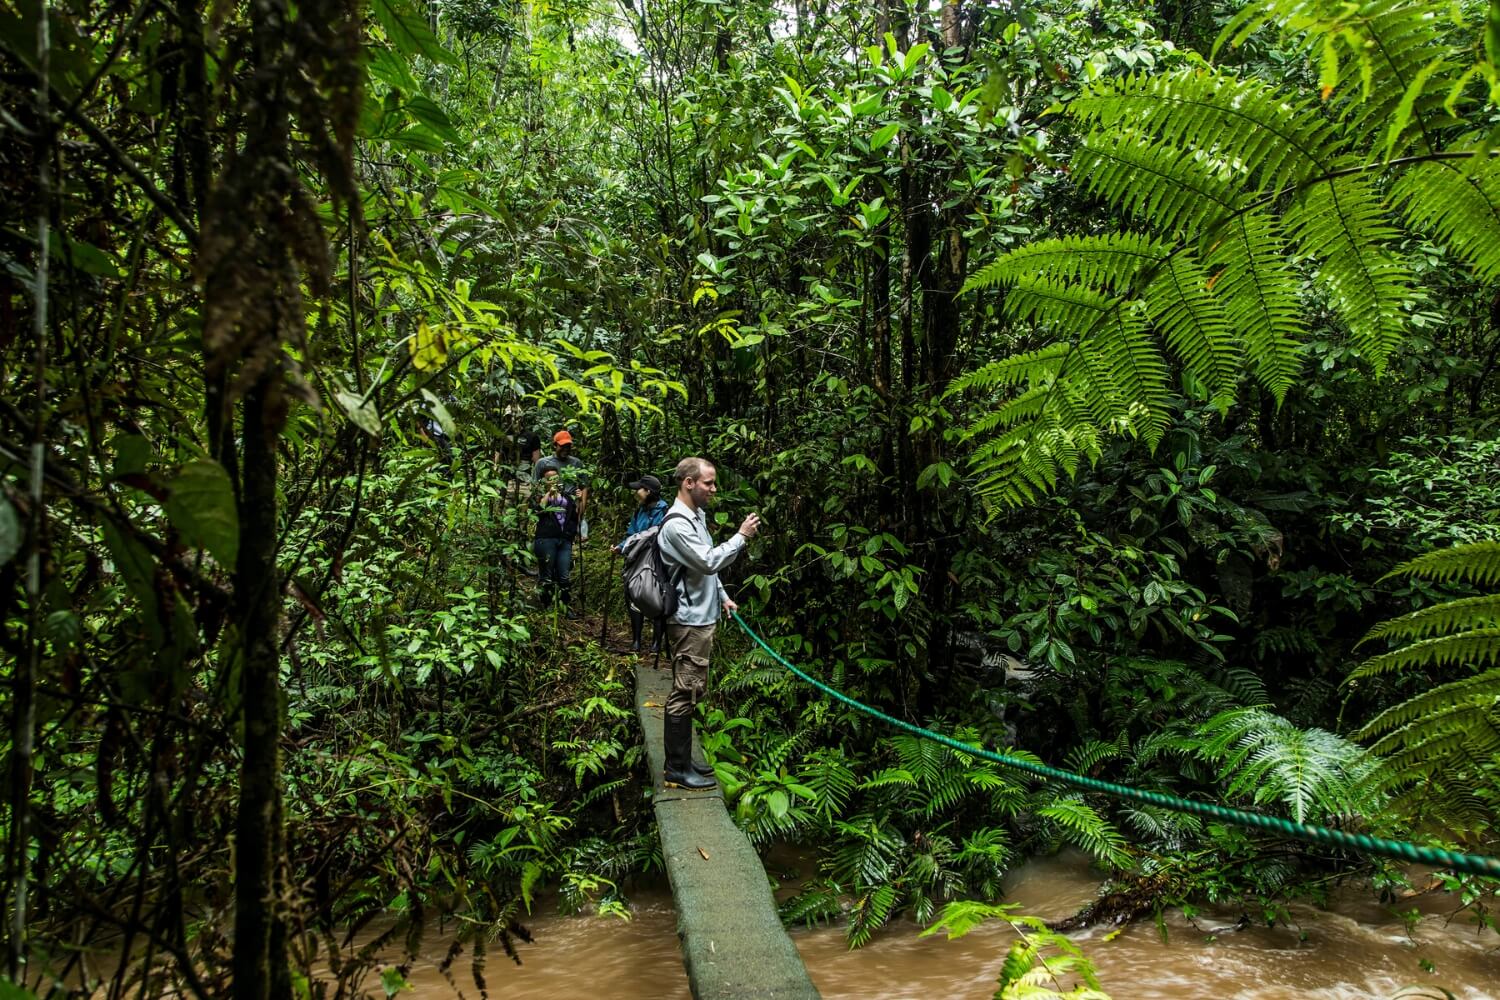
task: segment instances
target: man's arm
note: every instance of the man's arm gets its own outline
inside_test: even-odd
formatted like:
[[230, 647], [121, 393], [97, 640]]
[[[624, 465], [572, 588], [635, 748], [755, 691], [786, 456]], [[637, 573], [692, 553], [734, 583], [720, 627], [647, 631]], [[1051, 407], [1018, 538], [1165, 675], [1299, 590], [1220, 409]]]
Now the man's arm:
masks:
[[665, 522], [660, 533], [661, 544], [678, 564], [699, 575], [717, 574], [720, 570], [732, 563], [746, 543], [745, 536], [737, 532], [727, 541], [719, 546], [710, 548], [701, 538], [693, 527], [680, 517]]

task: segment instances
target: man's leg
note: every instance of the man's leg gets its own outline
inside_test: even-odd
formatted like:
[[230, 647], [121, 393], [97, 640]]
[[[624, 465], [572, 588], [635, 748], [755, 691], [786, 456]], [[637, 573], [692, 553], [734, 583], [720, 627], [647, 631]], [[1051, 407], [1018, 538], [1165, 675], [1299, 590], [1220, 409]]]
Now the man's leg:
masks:
[[706, 691], [709, 660], [711, 653], [715, 626], [686, 626], [673, 623], [666, 626], [672, 649], [672, 686], [664, 705], [664, 730], [666, 757], [664, 769], [664, 783], [691, 789], [704, 789], [714, 787], [714, 781], [697, 773], [693, 767], [691, 758], [692, 714], [697, 703]]

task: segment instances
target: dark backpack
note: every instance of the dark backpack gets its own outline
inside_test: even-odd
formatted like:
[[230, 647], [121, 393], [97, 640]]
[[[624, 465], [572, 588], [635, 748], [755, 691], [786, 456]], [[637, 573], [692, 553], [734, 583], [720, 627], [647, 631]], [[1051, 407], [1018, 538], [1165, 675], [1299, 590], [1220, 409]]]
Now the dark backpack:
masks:
[[666, 523], [673, 518], [688, 520], [687, 516], [680, 513], [670, 513], [658, 524], [630, 536], [622, 545], [623, 568], [622, 575], [626, 600], [630, 607], [651, 620], [658, 621], [669, 619], [677, 613], [679, 602], [675, 579], [671, 575], [661, 554], [659, 536]]

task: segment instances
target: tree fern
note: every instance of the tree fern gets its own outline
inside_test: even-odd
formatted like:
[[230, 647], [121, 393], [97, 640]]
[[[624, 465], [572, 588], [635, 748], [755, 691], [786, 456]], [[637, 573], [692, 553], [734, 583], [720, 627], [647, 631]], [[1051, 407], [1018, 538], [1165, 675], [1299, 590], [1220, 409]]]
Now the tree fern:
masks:
[[1254, 211], [1241, 214], [1223, 230], [1207, 256], [1206, 266], [1214, 274], [1213, 289], [1222, 304], [1228, 326], [1244, 338], [1244, 353], [1257, 380], [1279, 398], [1292, 386], [1301, 365], [1302, 339], [1305, 333], [1295, 274], [1290, 266], [1277, 221], [1265, 211]]
[[[1352, 671], [1349, 680], [1393, 672], [1414, 671], [1425, 680], [1439, 667], [1478, 672], [1436, 685], [1377, 714], [1357, 733], [1361, 738], [1374, 739], [1373, 750], [1385, 756], [1378, 778], [1382, 785], [1402, 795], [1402, 803], [1412, 814], [1432, 813], [1452, 829], [1475, 828], [1476, 808], [1500, 808], [1500, 667], [1500, 594], [1490, 593], [1446, 601], [1373, 627], [1363, 641], [1390, 640], [1406, 643], [1367, 660]], [[1446, 583], [1469, 583], [1488, 587], [1500, 582], [1500, 542], [1478, 542], [1428, 553], [1401, 565], [1388, 576], [1415, 576]]]
[[1198, 749], [1199, 755], [1217, 766], [1231, 796], [1246, 796], [1258, 804], [1275, 801], [1285, 804], [1299, 823], [1309, 818], [1368, 813], [1376, 805], [1368, 783], [1377, 762], [1356, 744], [1320, 729], [1303, 729], [1266, 710], [1253, 708], [1223, 712], [1198, 727], [1203, 740]]
[[1070, 104], [1068, 111], [1086, 129], [1070, 170], [1079, 187], [1128, 221], [1127, 231], [1047, 241], [1009, 252], [976, 272], [965, 288], [1002, 287], [1008, 319], [1033, 326], [1054, 342], [1021, 358], [994, 360], [950, 390], [983, 394], [984, 413], [968, 428], [978, 489], [988, 506], [1028, 503], [1098, 456], [1104, 436], [1130, 434], [1155, 447], [1170, 417], [1174, 368], [1182, 372], [1181, 388], [1226, 409], [1245, 370], [1279, 402], [1300, 372], [1306, 276], [1363, 358], [1381, 373], [1402, 343], [1413, 278], [1398, 249], [1415, 234], [1444, 244], [1484, 282], [1500, 278], [1500, 165], [1463, 119], [1483, 110], [1461, 84], [1476, 71], [1472, 55], [1473, 26], [1454, 33], [1451, 19], [1432, 3], [1275, 2], [1247, 6], [1219, 40], [1236, 44], [1268, 24], [1308, 47], [1319, 63], [1321, 91], [1317, 96], [1207, 67], [1102, 81]]
[[1482, 541], [1434, 551], [1405, 562], [1394, 569], [1382, 579], [1408, 575], [1438, 582], [1466, 582], [1485, 587], [1500, 584], [1500, 541]]

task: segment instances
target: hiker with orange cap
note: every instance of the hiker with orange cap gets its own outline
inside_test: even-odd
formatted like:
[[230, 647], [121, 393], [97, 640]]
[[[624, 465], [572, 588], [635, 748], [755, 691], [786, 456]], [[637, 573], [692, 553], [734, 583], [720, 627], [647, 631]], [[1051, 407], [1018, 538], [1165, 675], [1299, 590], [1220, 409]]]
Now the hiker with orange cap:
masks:
[[[576, 527], [576, 538], [580, 546], [588, 542], [588, 524], [585, 516], [589, 494], [589, 477], [581, 460], [573, 454], [574, 439], [565, 427], [553, 435], [554, 454], [541, 458], [536, 464], [532, 474], [533, 482], [539, 484], [555, 472], [556, 488], [572, 502], [572, 522]], [[554, 546], [566, 547], [566, 569], [559, 566], [553, 582], [555, 598], [563, 604], [569, 619], [577, 618], [577, 613], [573, 606], [571, 587], [571, 550], [574, 535], [553, 543]]]
[[[589, 494], [589, 477], [584, 468], [584, 462], [573, 454], [574, 440], [568, 429], [560, 429], [553, 436], [554, 454], [542, 458], [536, 463], [532, 476], [533, 482], [540, 482], [546, 471], [550, 469], [557, 471], [561, 482], [561, 490], [575, 500], [577, 505], [577, 516], [581, 526], [585, 517]], [[580, 540], [587, 540], [587, 528], [580, 528]]]

